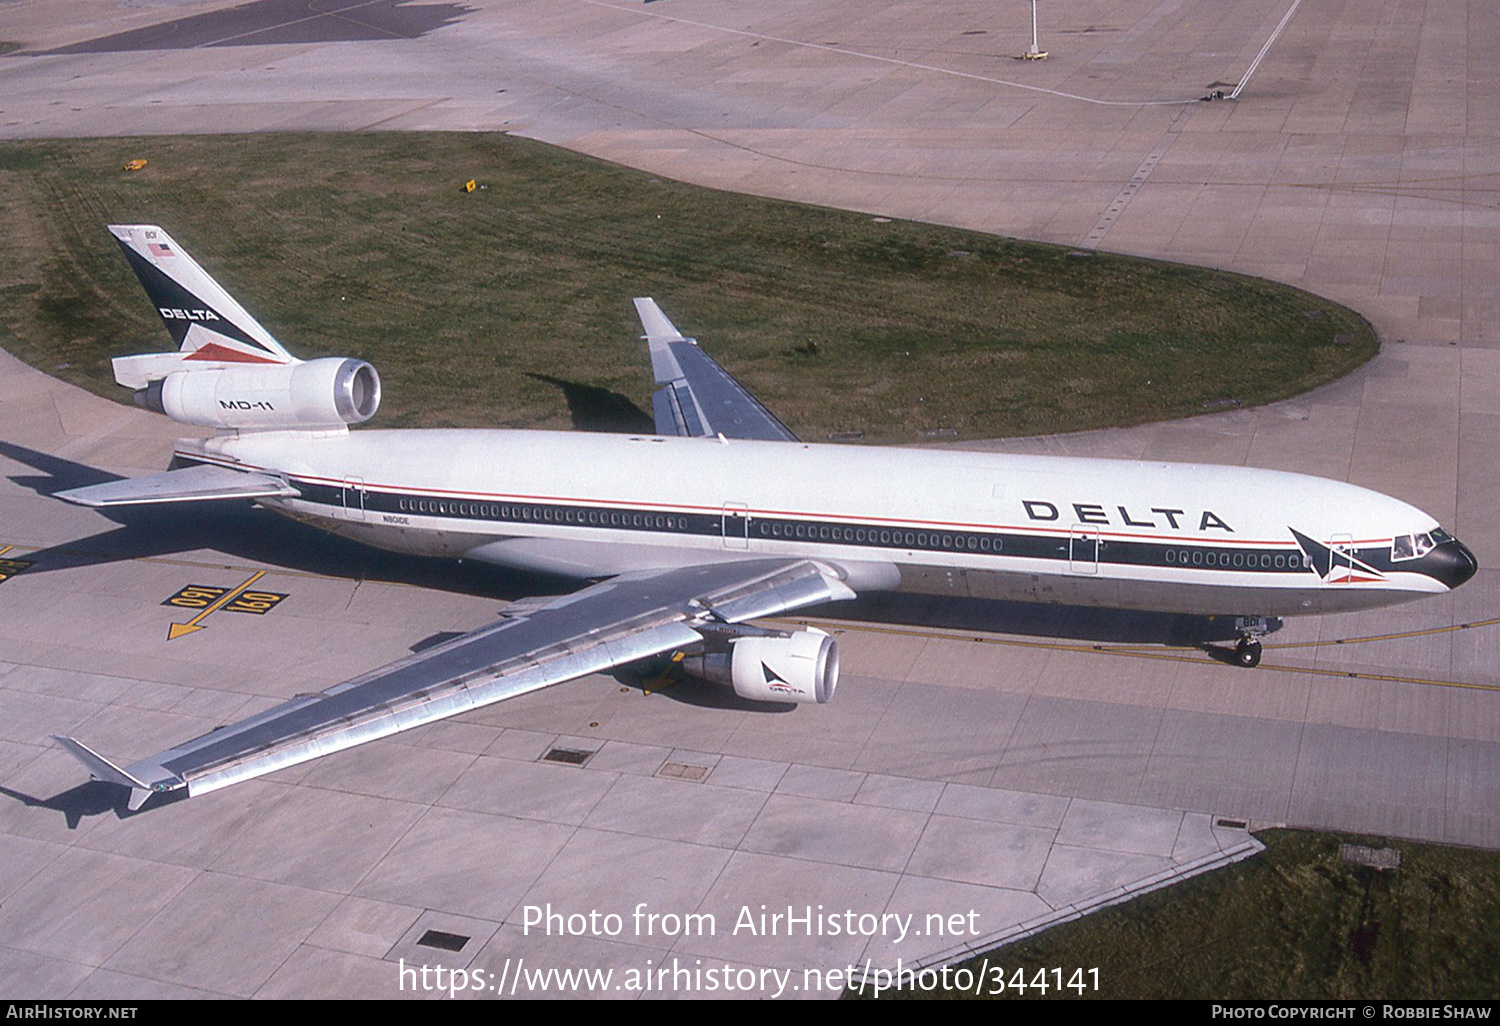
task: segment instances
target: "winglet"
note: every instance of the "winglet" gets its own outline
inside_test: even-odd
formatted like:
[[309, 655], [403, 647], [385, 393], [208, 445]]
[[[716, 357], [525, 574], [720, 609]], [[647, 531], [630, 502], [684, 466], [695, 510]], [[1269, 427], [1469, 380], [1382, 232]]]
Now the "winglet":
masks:
[[649, 342], [654, 346], [667, 342], [678, 341], [695, 342], [695, 340], [683, 336], [661, 310], [651, 297], [637, 297], [633, 301]]
[[87, 768], [94, 779], [122, 785], [131, 789], [128, 807], [131, 811], [138, 810], [153, 792], [150, 786], [112, 763], [71, 737], [53, 735], [52, 737]]
[[[655, 380], [658, 385], [668, 385], [684, 378], [683, 370], [673, 352], [673, 343], [696, 345], [696, 340], [683, 336], [661, 310], [654, 300], [648, 297], [637, 297], [633, 301], [643, 328], [647, 342]], [[702, 433], [695, 424], [694, 429], [670, 433], [697, 435]], [[657, 429], [663, 433], [668, 433], [659, 423]]]

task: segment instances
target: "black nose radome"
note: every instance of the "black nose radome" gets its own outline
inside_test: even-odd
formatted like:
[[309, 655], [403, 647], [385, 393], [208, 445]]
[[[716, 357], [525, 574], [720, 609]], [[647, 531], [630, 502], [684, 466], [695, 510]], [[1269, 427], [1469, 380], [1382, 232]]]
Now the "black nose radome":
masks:
[[1478, 570], [1477, 561], [1470, 550], [1460, 542], [1455, 539], [1443, 543], [1434, 548], [1424, 559], [1423, 570], [1451, 589], [1458, 587], [1472, 578]]

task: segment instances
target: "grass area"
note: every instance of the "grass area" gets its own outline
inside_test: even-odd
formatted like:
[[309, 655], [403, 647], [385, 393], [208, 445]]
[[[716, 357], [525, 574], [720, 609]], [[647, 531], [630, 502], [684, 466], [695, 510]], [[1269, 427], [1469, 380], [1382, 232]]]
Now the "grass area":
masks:
[[[1275, 829], [1257, 835], [1268, 847], [1263, 854], [1054, 928], [989, 954], [991, 965], [1004, 964], [1008, 976], [1018, 966], [1029, 981], [1039, 969], [1063, 968], [1064, 982], [1075, 968], [1097, 968], [1101, 998], [1282, 999], [1496, 999], [1500, 986], [1500, 853], [1425, 844]], [[1383, 871], [1343, 861], [1338, 854], [1341, 842], [1394, 847], [1402, 854], [1399, 870]], [[1076, 999], [1073, 990], [1044, 996]], [[982, 959], [965, 964], [977, 970]]]
[[[44, 370], [118, 399], [107, 358], [167, 348], [167, 336], [103, 226], [110, 221], [159, 222], [298, 356], [349, 355], [371, 360], [384, 378], [386, 401], [376, 426], [569, 426], [580, 407], [609, 407], [622, 428], [649, 424], [650, 369], [629, 298], [649, 294], [800, 436], [862, 430], [870, 441], [915, 441], [923, 431], [949, 429], [966, 438], [1077, 430], [1192, 415], [1223, 399], [1253, 405], [1293, 395], [1346, 373], [1378, 351], [1373, 330], [1354, 312], [1296, 289], [1228, 273], [1107, 255], [1079, 258], [1065, 250], [947, 228], [759, 199], [689, 186], [504, 135], [381, 133], [43, 141], [0, 144], [0, 219], [10, 243], [0, 252], [0, 345]], [[133, 157], [149, 160], [141, 172], [121, 170]], [[472, 177], [485, 187], [469, 195], [460, 186]]]

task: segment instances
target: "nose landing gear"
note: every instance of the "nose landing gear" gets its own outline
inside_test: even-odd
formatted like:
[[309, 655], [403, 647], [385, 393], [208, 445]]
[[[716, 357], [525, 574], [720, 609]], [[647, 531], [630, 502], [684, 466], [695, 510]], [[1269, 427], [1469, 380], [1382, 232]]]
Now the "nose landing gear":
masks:
[[1237, 643], [1235, 649], [1236, 660], [1241, 667], [1252, 668], [1259, 664], [1262, 653], [1262, 646], [1260, 641], [1249, 638], [1241, 638]]
[[1261, 617], [1238, 617], [1235, 625], [1240, 637], [1235, 647], [1235, 655], [1238, 665], [1247, 668], [1254, 668], [1260, 663], [1262, 652], [1261, 638], [1270, 632], [1272, 628], [1269, 618]]

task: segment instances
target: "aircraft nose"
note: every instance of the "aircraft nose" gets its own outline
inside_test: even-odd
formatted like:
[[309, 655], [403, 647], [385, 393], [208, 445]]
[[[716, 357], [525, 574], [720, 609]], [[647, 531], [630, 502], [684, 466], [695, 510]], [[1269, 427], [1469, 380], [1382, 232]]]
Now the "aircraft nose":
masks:
[[1458, 587], [1472, 578], [1478, 570], [1477, 560], [1469, 549], [1462, 543], [1455, 539], [1438, 546], [1428, 555], [1429, 566], [1425, 569], [1436, 579], [1451, 589]]

